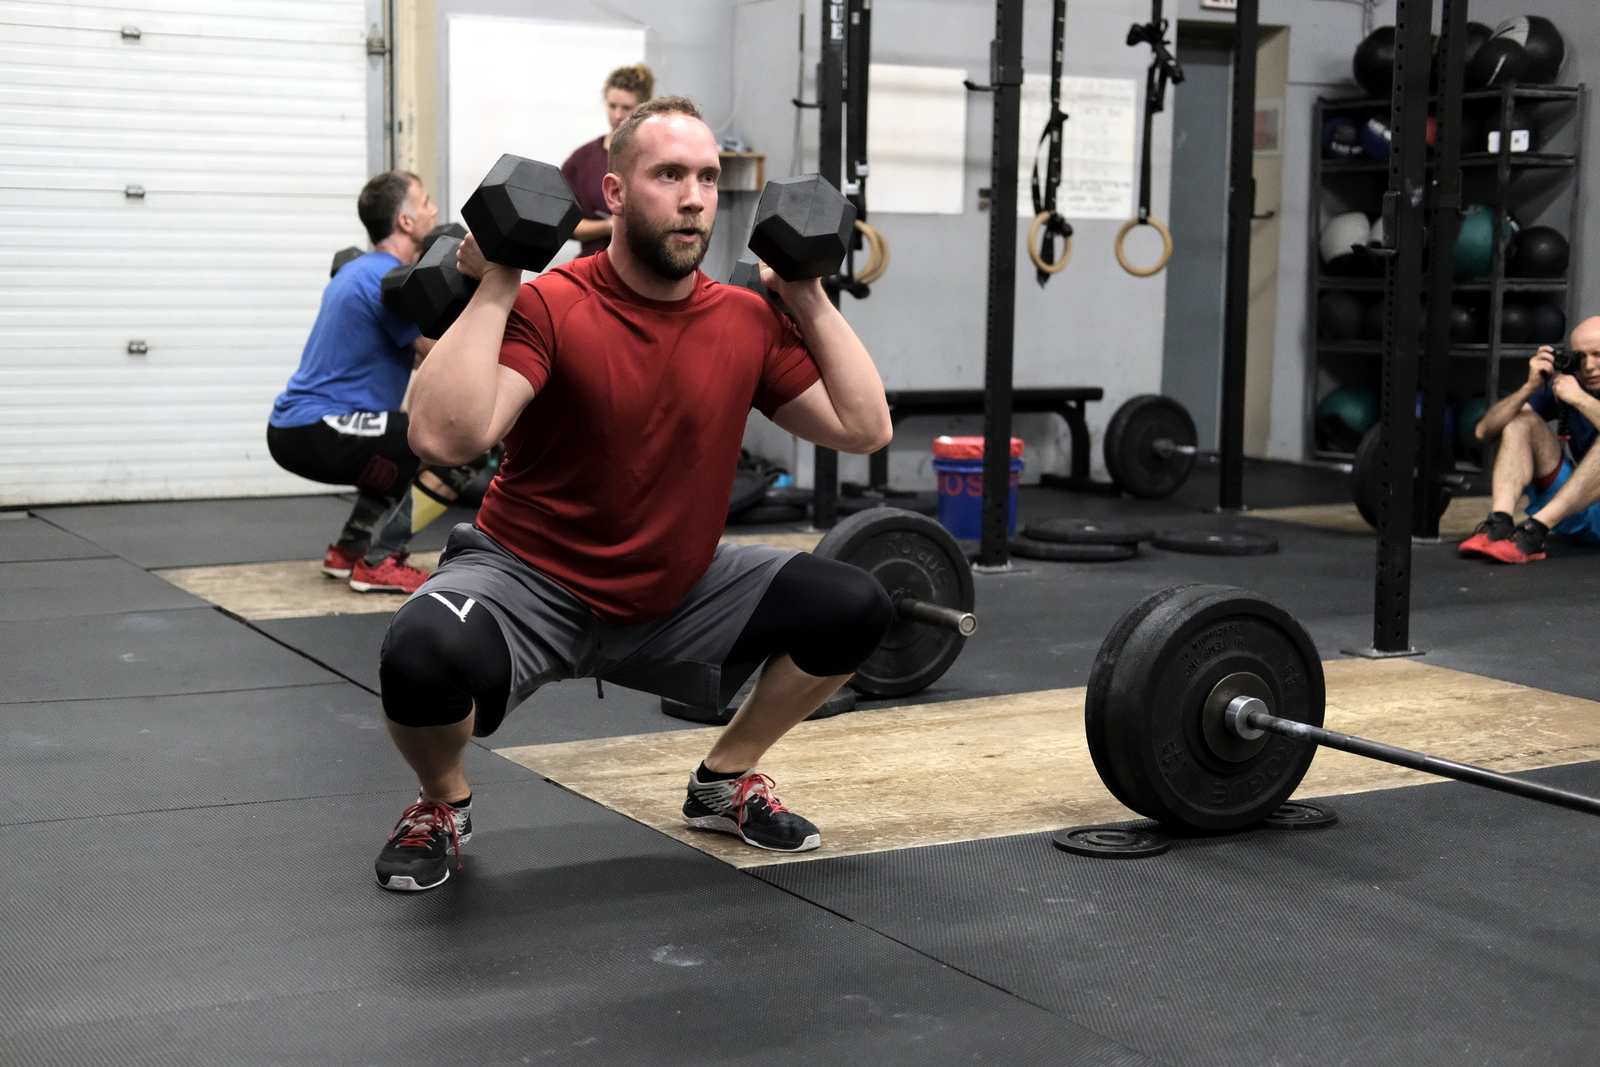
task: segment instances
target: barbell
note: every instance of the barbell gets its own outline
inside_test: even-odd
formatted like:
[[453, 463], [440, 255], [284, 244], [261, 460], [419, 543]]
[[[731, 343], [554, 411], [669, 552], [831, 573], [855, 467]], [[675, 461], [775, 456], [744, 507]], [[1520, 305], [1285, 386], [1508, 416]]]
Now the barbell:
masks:
[[1187, 410], [1176, 399], [1156, 394], [1142, 394], [1129, 399], [1117, 409], [1106, 428], [1103, 448], [1106, 467], [1114, 483], [1134, 497], [1160, 499], [1169, 496], [1184, 484], [1190, 475], [1198, 452], [1196, 427]]
[[[1085, 707], [1087, 743], [1098, 774], [1111, 793], [1127, 807], [1178, 833], [1224, 833], [1259, 825], [1278, 814], [1307, 773], [1318, 745], [1600, 816], [1600, 799], [1463, 763], [1323, 728], [1326, 691], [1321, 663], [1309, 634], [1285, 607], [1269, 597], [1232, 587], [1201, 584], [1168, 587], [1146, 598], [1123, 616], [1103, 641], [1090, 675]], [[1155, 844], [1117, 839], [1119, 833], [1150, 838], [1151, 831], [1117, 827], [1074, 827], [1057, 834], [1057, 845], [1070, 851], [1128, 855], [1159, 852]]]

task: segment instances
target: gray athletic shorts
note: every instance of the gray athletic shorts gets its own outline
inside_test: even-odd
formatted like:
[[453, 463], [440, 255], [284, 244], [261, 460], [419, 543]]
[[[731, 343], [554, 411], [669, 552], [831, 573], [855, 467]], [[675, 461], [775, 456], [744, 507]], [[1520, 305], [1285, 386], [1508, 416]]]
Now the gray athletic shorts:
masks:
[[412, 597], [436, 596], [459, 614], [481, 605], [497, 620], [513, 662], [508, 711], [551, 681], [595, 676], [604, 681], [674, 699], [711, 712], [723, 708], [760, 663], [723, 664], [778, 569], [797, 553], [764, 545], [720, 544], [706, 572], [670, 614], [647, 623], [617, 627], [600, 620], [574, 594], [527, 564], [470, 523], [454, 527], [437, 568]]

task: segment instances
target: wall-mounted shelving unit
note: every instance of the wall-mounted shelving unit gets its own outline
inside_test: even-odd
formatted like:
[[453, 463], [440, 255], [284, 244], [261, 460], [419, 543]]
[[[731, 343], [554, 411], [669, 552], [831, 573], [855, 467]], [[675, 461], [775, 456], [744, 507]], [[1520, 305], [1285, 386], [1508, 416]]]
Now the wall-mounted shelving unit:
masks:
[[[1508, 216], [1521, 226], [1553, 226], [1575, 245], [1586, 87], [1580, 86], [1512, 86], [1463, 94], [1463, 111], [1487, 142], [1489, 131], [1512, 129], [1514, 114], [1532, 118], [1536, 136], [1532, 151], [1513, 151], [1512, 139], [1502, 131], [1499, 152], [1462, 146], [1462, 205], [1481, 204], [1494, 213], [1493, 233], [1502, 234]], [[1326, 273], [1318, 248], [1322, 227], [1336, 214], [1358, 210], [1375, 219], [1387, 184], [1388, 163], [1375, 160], [1325, 157], [1321, 132], [1329, 116], [1348, 116], [1360, 123], [1373, 116], [1389, 121], [1390, 100], [1369, 98], [1318, 99], [1314, 106], [1309, 224], [1309, 343], [1306, 400], [1306, 454], [1320, 460], [1349, 462], [1353, 455], [1318, 440], [1315, 414], [1321, 398], [1342, 385], [1362, 385], [1378, 389], [1385, 346], [1381, 338], [1331, 340], [1319, 319], [1319, 298], [1330, 289], [1352, 293], [1369, 303], [1381, 300], [1384, 288], [1380, 262], [1374, 258], [1369, 276]], [[1476, 309], [1483, 337], [1475, 343], [1452, 344], [1449, 401], [1456, 409], [1475, 394], [1495, 399], [1525, 379], [1525, 362], [1539, 346], [1508, 343], [1502, 339], [1502, 316], [1507, 297], [1526, 303], [1549, 303], [1561, 307], [1570, 329], [1574, 315], [1571, 261], [1564, 276], [1555, 278], [1507, 277], [1505, 242], [1497, 240], [1488, 276], [1456, 281], [1452, 291]], [[1462, 466], [1473, 467], [1471, 455], [1457, 453]]]

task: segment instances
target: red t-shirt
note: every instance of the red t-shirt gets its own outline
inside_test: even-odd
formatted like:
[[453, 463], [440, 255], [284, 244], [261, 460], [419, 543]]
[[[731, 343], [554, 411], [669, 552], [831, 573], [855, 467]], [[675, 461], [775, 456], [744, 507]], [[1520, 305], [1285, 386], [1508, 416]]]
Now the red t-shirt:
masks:
[[521, 288], [507, 324], [499, 362], [523, 374], [538, 392], [505, 437], [506, 455], [478, 513], [477, 526], [525, 561], [569, 589], [605, 620], [623, 625], [648, 621], [670, 612], [708, 568], [724, 525], [748, 413], [753, 406], [768, 416], [816, 383], [820, 376], [793, 323], [751, 290], [715, 283], [698, 271], [692, 296], [677, 302], [649, 301], [626, 288], [604, 252], [549, 271]]
[[[579, 147], [562, 165], [561, 171], [586, 220], [600, 220], [610, 218], [604, 199], [602, 180], [608, 169], [608, 152], [604, 145], [604, 138], [600, 137]], [[609, 247], [609, 234], [581, 243], [581, 255], [589, 256]]]

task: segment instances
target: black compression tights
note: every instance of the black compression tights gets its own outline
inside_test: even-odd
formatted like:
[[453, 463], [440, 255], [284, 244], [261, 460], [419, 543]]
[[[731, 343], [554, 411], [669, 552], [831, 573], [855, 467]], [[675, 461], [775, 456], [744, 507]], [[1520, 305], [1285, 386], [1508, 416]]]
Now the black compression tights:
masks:
[[[383, 645], [380, 669], [383, 703], [388, 718], [399, 724], [418, 728], [460, 722], [477, 706], [476, 733], [490, 733], [505, 715], [511, 679], [511, 657], [497, 623], [487, 610], [475, 605], [463, 618], [455, 609], [464, 598], [444, 593], [450, 607], [429, 594], [409, 600], [395, 613]], [[802, 672], [819, 677], [852, 674], [880, 644], [894, 618], [891, 603], [882, 585], [864, 570], [801, 552], [778, 570], [724, 662], [731, 664], [761, 662], [776, 653], [788, 653]]]

